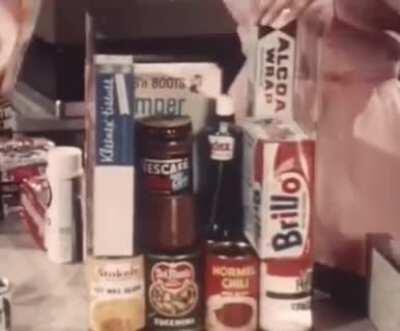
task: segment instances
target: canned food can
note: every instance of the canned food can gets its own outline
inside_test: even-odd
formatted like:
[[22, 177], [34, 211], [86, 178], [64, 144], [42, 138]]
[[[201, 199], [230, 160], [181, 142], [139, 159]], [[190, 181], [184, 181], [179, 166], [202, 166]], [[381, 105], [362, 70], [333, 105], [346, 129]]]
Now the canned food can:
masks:
[[307, 331], [312, 329], [312, 313], [311, 309], [312, 287], [312, 263], [310, 259], [300, 259], [296, 260], [273, 260], [261, 262], [260, 285], [260, 329], [264, 331], [290, 331], [294, 330], [299, 331]]
[[152, 330], [167, 330], [192, 331], [203, 330], [202, 297], [200, 254], [196, 253], [176, 256], [162, 255], [147, 255], [146, 271], [147, 323], [147, 327]]
[[0, 331], [11, 331], [11, 309], [10, 290], [11, 288], [9, 280], [5, 278], [0, 278]]
[[143, 256], [139, 256], [132, 258], [93, 258], [89, 259], [88, 269], [90, 298], [90, 331], [122, 330], [127, 331], [134, 331], [142, 329], [145, 325], [144, 274], [144, 263]]
[[250, 331], [257, 330], [258, 308], [259, 270], [259, 264], [258, 259], [250, 246], [244, 242], [221, 242], [219, 243], [209, 243], [207, 248], [206, 263], [205, 289], [206, 297], [206, 322], [207, 330], [213, 331], [226, 330], [231, 330]]

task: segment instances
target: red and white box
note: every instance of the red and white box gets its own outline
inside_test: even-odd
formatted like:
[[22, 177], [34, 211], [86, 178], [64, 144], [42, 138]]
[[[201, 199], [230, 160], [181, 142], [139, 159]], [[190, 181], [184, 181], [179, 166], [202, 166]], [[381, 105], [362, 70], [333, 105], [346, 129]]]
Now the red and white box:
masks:
[[262, 261], [260, 267], [260, 311], [259, 322], [260, 330], [277, 331], [307, 331], [312, 329], [313, 322], [311, 306], [312, 294], [312, 270], [313, 263], [311, 257], [307, 257], [295, 260], [274, 260]]
[[245, 232], [246, 236], [257, 252], [261, 259], [298, 259], [311, 250], [311, 225], [313, 205], [314, 168], [315, 148], [315, 140], [306, 134], [295, 122], [276, 117], [260, 119], [251, 119], [243, 122], [244, 134], [243, 195], [245, 219]]

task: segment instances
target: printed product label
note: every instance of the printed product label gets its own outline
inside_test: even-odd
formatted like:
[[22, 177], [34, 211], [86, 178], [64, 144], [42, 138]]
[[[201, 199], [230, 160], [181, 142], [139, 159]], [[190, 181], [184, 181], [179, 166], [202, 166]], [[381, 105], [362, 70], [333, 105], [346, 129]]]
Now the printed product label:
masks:
[[265, 232], [268, 256], [280, 257], [301, 256], [305, 249], [305, 244], [308, 238], [310, 211], [310, 194], [307, 184], [302, 176], [295, 172], [288, 172], [280, 175], [271, 182], [270, 189], [267, 218], [269, 223]]
[[240, 259], [230, 258], [221, 258], [210, 254], [207, 258], [206, 273], [206, 316], [207, 330], [213, 331], [224, 330], [230, 330], [234, 331], [238, 330], [247, 331], [256, 330], [257, 326], [258, 293], [259, 283], [257, 258]]
[[149, 257], [147, 267], [147, 296], [148, 308], [147, 312], [148, 320], [148, 326], [153, 329], [164, 330], [196, 330], [201, 329], [200, 299], [201, 291], [199, 287], [199, 263], [198, 258], [187, 259], [167, 260], [161, 258]]
[[90, 281], [90, 331], [122, 330], [133, 331], [143, 328], [145, 324], [145, 307], [144, 296], [145, 292], [144, 283], [144, 268], [143, 257], [139, 257], [130, 259], [95, 259], [91, 260], [89, 265]]
[[150, 192], [161, 193], [177, 193], [191, 189], [191, 163], [188, 157], [183, 158], [165, 160], [145, 158], [142, 165], [143, 168], [144, 180], [144, 185]]
[[[119, 71], [111, 66], [105, 64], [99, 66], [99, 72], [96, 79], [96, 164], [104, 166], [126, 165], [129, 166], [134, 164], [134, 152], [132, 146], [134, 142], [133, 103], [134, 82], [133, 73], [132, 65], [125, 65], [125, 72]], [[112, 68], [115, 73], [105, 73], [111, 71]]]
[[257, 57], [256, 80], [255, 89], [256, 93], [255, 100], [255, 116], [261, 116], [277, 114], [285, 114], [288, 118], [292, 118], [293, 106], [294, 83], [296, 42], [295, 36], [296, 34], [296, 22], [293, 22], [281, 29], [275, 29], [268, 27], [261, 27], [257, 49]]
[[135, 118], [140, 118], [155, 115], [175, 115], [179, 116], [184, 115], [193, 115], [195, 129], [203, 126], [205, 118], [208, 113], [207, 95], [212, 95], [221, 91], [221, 71], [215, 64], [209, 63], [194, 63], [135, 63], [135, 104], [134, 108], [135, 114]]
[[234, 155], [235, 141], [233, 137], [226, 135], [209, 135], [209, 142], [211, 146], [211, 159], [218, 161], [229, 161], [233, 159]]
[[[267, 262], [263, 262], [261, 267], [260, 298], [260, 326], [262, 330], [287, 330], [285, 329], [307, 330], [311, 329], [312, 325], [311, 303], [312, 275], [312, 268], [300, 268], [295, 271], [293, 265], [280, 266], [278, 265], [272, 266]], [[274, 274], [277, 270], [279, 274]]]

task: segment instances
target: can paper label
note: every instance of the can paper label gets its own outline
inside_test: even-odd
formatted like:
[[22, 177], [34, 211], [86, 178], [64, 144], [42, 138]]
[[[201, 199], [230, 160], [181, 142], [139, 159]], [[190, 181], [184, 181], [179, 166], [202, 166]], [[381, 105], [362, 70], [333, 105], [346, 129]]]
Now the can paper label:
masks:
[[90, 281], [90, 325], [91, 331], [118, 330], [134, 331], [143, 328], [145, 324], [144, 281], [144, 267], [143, 256], [130, 259], [95, 259], [91, 260], [89, 265]]
[[229, 258], [222, 258], [212, 255], [208, 255], [206, 265], [206, 316], [207, 330], [214, 331], [222, 330], [243, 331], [250, 331], [257, 329], [259, 276], [258, 261], [256, 257], [250, 257], [241, 259]]
[[201, 330], [201, 302], [200, 298], [201, 294], [198, 256], [186, 258], [166, 258], [152, 256], [148, 257], [147, 270], [147, 319], [149, 328], [160, 330]]
[[260, 283], [260, 326], [262, 330], [270, 330], [274, 331], [290, 329], [303, 330], [309, 330], [312, 326], [311, 301], [312, 281], [312, 269], [307, 262], [303, 263], [300, 261], [274, 261], [270, 262], [262, 262], [261, 266]]

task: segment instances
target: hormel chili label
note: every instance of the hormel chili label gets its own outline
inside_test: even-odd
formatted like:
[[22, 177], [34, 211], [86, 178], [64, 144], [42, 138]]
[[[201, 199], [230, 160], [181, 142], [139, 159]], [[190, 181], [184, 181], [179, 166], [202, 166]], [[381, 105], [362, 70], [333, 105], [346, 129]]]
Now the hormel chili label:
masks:
[[235, 141], [233, 137], [228, 135], [209, 135], [209, 142], [211, 146], [211, 152], [210, 159], [218, 161], [229, 161], [233, 159], [234, 155]]
[[313, 198], [315, 142], [303, 133], [297, 125], [290, 121], [282, 121], [273, 119], [269, 121], [252, 121], [245, 124], [243, 193], [245, 209], [245, 232], [248, 239], [256, 249], [261, 259], [299, 258], [311, 254], [311, 227]]
[[148, 323], [149, 327], [162, 330], [200, 330], [202, 325], [201, 318], [201, 305], [200, 297], [201, 295], [199, 269], [199, 257], [197, 255], [185, 257], [166, 257], [148, 256], [147, 261], [147, 303], [148, 307], [147, 312]]
[[237, 257], [223, 257], [209, 253], [206, 259], [206, 322], [207, 330], [257, 330], [259, 276], [258, 260], [255, 256]]
[[311, 300], [312, 294], [312, 264], [311, 260], [303, 259], [298, 260], [277, 261], [265, 261], [261, 262], [260, 287], [260, 326], [262, 330], [284, 330], [288, 329], [305, 330], [310, 330], [312, 326]]
[[177, 193], [185, 190], [189, 190], [191, 186], [190, 179], [190, 173], [191, 163], [189, 158], [185, 157], [186, 158], [168, 159], [155, 159], [145, 158], [142, 164], [144, 177], [145, 178], [144, 183], [145, 187], [151, 192], [160, 193]]

